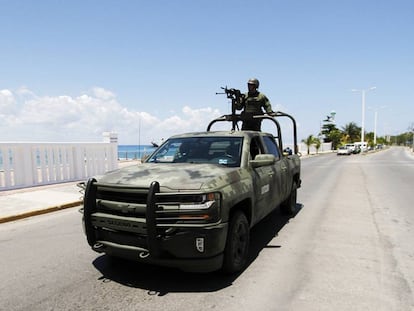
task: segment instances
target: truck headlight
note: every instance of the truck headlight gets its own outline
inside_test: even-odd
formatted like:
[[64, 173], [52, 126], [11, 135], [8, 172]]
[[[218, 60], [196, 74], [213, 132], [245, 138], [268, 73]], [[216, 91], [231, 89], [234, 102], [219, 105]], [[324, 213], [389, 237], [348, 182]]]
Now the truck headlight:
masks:
[[182, 203], [179, 205], [179, 209], [181, 210], [185, 210], [198, 209], [196, 210], [204, 209], [208, 209], [220, 199], [216, 195], [216, 193], [211, 193], [207, 194], [201, 195], [201, 199], [200, 202]]
[[175, 220], [180, 221], [202, 223], [206, 223], [218, 221], [220, 217], [221, 197], [220, 193], [212, 192], [213, 193], [199, 194], [176, 194], [160, 195], [158, 204], [157, 219], [167, 221], [167, 219], [171, 221]]

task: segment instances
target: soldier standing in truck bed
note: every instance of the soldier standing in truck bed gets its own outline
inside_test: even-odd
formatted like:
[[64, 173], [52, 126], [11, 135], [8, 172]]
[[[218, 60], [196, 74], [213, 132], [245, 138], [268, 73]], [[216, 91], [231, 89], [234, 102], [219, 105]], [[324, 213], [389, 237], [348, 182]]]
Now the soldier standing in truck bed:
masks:
[[261, 120], [252, 118], [255, 115], [263, 115], [265, 110], [266, 114], [273, 115], [274, 113], [271, 104], [268, 98], [262, 93], [258, 91], [259, 86], [259, 82], [257, 78], [253, 78], [248, 80], [248, 93], [243, 95], [240, 102], [236, 103], [236, 109], [239, 110], [243, 109], [242, 115], [243, 121], [242, 130], [250, 130], [261, 131]]

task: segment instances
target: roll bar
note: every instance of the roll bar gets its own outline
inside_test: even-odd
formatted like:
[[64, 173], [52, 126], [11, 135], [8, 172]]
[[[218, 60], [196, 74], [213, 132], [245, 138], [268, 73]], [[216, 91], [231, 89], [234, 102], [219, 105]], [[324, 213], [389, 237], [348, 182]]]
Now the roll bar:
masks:
[[293, 127], [294, 151], [295, 154], [298, 154], [297, 135], [297, 127], [295, 119], [290, 115], [286, 113], [278, 111], [271, 115], [266, 114], [262, 115], [255, 115], [247, 117], [243, 116], [243, 114], [236, 114], [224, 115], [213, 120], [208, 124], [207, 131], [210, 131], [214, 123], [221, 122], [232, 122], [232, 130], [236, 130], [234, 125], [236, 125], [238, 131], [239, 129], [237, 122], [243, 121], [249, 118], [258, 119], [266, 119], [272, 121], [276, 128], [277, 134], [275, 137], [278, 139], [281, 150], [283, 150], [283, 146], [280, 123], [277, 120], [277, 118], [286, 117], [290, 119], [292, 123]]

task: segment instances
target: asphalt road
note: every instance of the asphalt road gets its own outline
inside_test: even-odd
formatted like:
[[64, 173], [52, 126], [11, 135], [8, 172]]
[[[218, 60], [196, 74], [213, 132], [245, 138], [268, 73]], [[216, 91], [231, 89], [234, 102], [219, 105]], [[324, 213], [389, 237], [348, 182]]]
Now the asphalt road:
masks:
[[251, 239], [250, 264], [241, 274], [229, 277], [218, 274], [190, 274], [171, 269], [140, 265], [120, 260], [113, 261], [90, 250], [83, 235], [80, 221], [81, 216], [75, 208], [0, 225], [0, 310], [302, 310], [414, 310], [414, 211], [413, 207], [414, 159], [402, 148], [393, 148], [375, 154], [346, 156], [326, 155], [304, 159], [302, 163], [303, 186], [298, 192], [298, 213], [290, 219], [275, 212], [253, 229]]

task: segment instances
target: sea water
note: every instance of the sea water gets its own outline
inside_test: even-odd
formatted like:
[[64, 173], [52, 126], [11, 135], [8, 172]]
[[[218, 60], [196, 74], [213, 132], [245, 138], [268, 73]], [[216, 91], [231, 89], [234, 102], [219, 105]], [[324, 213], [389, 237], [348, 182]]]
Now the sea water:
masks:
[[140, 159], [144, 156], [147, 156], [151, 154], [155, 149], [156, 148], [151, 145], [118, 145], [118, 159], [121, 160], [127, 160]]

